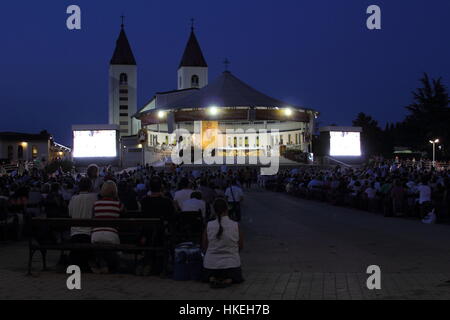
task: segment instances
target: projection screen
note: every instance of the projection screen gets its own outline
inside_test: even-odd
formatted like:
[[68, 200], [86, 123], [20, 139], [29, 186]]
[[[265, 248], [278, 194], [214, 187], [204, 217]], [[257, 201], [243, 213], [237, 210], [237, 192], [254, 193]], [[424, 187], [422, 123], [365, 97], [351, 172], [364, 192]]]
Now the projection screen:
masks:
[[73, 133], [73, 158], [102, 158], [117, 157], [117, 143], [116, 130], [82, 130], [78, 131], [74, 130]]
[[360, 132], [350, 132], [334, 131], [330, 131], [330, 156], [361, 156]]

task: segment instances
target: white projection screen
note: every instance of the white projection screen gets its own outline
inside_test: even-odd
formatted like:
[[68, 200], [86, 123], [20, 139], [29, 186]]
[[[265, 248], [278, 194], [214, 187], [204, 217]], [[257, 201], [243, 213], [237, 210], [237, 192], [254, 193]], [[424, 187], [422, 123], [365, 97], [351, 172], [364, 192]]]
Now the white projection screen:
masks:
[[334, 131], [330, 131], [330, 156], [361, 156], [360, 132], [350, 132]]
[[117, 130], [78, 130], [80, 131], [73, 130], [73, 147], [74, 145], [73, 154], [73, 158], [112, 158], [117, 156], [117, 136], [116, 138]]

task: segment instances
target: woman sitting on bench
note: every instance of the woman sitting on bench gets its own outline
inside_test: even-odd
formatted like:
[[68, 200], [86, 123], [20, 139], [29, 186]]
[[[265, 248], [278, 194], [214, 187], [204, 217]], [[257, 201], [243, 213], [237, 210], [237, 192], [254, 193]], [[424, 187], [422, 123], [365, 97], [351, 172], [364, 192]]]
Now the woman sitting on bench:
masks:
[[[113, 219], [120, 218], [120, 214], [123, 208], [118, 198], [118, 190], [114, 181], [106, 181], [102, 186], [100, 194], [100, 200], [96, 201], [94, 205], [94, 218]], [[96, 254], [97, 258], [95, 264], [91, 265], [92, 271], [96, 273], [107, 273], [110, 271], [117, 271], [119, 264], [119, 255], [115, 252], [99, 252]], [[117, 229], [108, 227], [93, 228], [91, 239], [92, 243], [105, 244], [120, 244], [120, 241]]]

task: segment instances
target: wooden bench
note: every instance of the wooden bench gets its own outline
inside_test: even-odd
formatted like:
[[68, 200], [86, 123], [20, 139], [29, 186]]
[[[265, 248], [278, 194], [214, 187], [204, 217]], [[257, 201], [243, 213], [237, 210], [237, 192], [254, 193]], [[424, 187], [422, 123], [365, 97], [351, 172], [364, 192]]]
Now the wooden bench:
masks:
[[164, 226], [162, 220], [156, 218], [144, 219], [140, 218], [114, 219], [82, 219], [60, 218], [32, 218], [30, 221], [29, 244], [29, 250], [28, 273], [30, 276], [32, 268], [32, 260], [35, 252], [40, 251], [42, 255], [43, 265], [43, 269], [46, 270], [46, 253], [48, 250], [59, 251], [77, 250], [120, 251], [128, 253], [133, 253], [135, 257], [135, 263], [137, 263], [137, 254], [141, 252], [158, 251], [162, 253], [164, 257], [164, 270], [166, 270], [170, 245], [170, 239], [164, 237], [163, 245], [141, 246], [135, 240], [135, 243], [108, 244], [76, 243], [69, 242], [57, 243], [39, 243], [36, 237], [39, 230], [70, 230], [71, 227], [88, 227], [92, 228], [101, 227], [109, 227], [118, 229], [120, 237], [122, 232], [135, 234], [136, 238], [144, 228], [147, 230], [152, 230], [152, 234], [156, 234], [160, 231], [164, 232]]

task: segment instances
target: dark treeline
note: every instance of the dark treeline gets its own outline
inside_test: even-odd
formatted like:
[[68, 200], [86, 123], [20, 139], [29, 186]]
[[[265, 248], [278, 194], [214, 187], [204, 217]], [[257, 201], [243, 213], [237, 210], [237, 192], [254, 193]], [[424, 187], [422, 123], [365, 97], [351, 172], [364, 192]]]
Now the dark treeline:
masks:
[[450, 160], [450, 118], [449, 97], [447, 89], [443, 84], [441, 78], [436, 79], [432, 79], [425, 73], [421, 79], [422, 86], [412, 92], [413, 96], [413, 102], [404, 108], [409, 112], [402, 122], [392, 123], [387, 123], [384, 129], [380, 128], [379, 123], [370, 116], [364, 113], [359, 113], [353, 123], [354, 126], [359, 126], [363, 128], [362, 141], [363, 151], [366, 156], [376, 156], [380, 155], [391, 158], [394, 151], [394, 147], [405, 147], [416, 152], [426, 152], [429, 158], [431, 157], [432, 147], [430, 140], [440, 139], [436, 149], [438, 160]]

